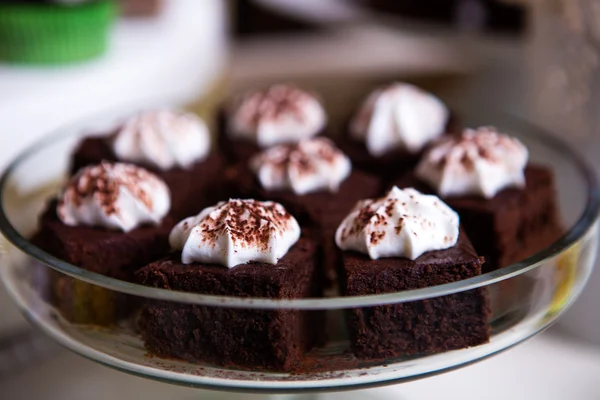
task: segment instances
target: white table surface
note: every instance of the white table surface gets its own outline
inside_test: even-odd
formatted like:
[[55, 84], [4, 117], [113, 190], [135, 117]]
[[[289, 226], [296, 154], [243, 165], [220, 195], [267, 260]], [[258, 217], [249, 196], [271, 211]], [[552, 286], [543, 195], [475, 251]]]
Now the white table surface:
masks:
[[[70, 121], [75, 116], [90, 115], [119, 105], [160, 98], [168, 102], [186, 101], [202, 92], [204, 77], [221, 73], [224, 57], [221, 26], [216, 25], [220, 0], [172, 0], [172, 7], [161, 20], [153, 22], [121, 23], [117, 28], [111, 53], [102, 60], [65, 69], [49, 70], [0, 66], [0, 167], [4, 166], [12, 156], [44, 134]], [[345, 393], [329, 396], [338, 399], [373, 398], [515, 399], [600, 399], [600, 349], [574, 340], [570, 337], [551, 332], [537, 337], [520, 346], [477, 364], [435, 377], [402, 385], [349, 394]], [[64, 351], [57, 357], [46, 361], [6, 381], [0, 381], [0, 399], [82, 399], [135, 398], [153, 399], [236, 398], [229, 395], [210, 393], [153, 382], [114, 371]], [[250, 79], [264, 75], [260, 67], [265, 62], [260, 43], [253, 42], [234, 52], [234, 79]], [[435, 68], [443, 60], [453, 70], [463, 70], [470, 66], [455, 57], [439, 58], [439, 45], [432, 44], [431, 51], [423, 51], [423, 64], [412, 62], [405, 64], [394, 56], [383, 56], [383, 68], [395, 68], [401, 63], [409, 71], [420, 66]], [[24, 323], [0, 290], [0, 332], [20, 326]], [[411, 37], [399, 39], [375, 28], [367, 33], [413, 49], [417, 42]], [[285, 73], [287, 64], [298, 65], [285, 53], [274, 67], [273, 76]], [[360, 37], [356, 31], [350, 30], [331, 39], [343, 47], [344, 38]], [[324, 60], [327, 69], [343, 68], [345, 63], [331, 56]], [[275, 40], [274, 46], [284, 52], [285, 45]], [[242, 60], [257, 68], [240, 68]], [[318, 49], [323, 45], [313, 40], [309, 45]], [[370, 64], [359, 64], [360, 69], [369, 69]]]

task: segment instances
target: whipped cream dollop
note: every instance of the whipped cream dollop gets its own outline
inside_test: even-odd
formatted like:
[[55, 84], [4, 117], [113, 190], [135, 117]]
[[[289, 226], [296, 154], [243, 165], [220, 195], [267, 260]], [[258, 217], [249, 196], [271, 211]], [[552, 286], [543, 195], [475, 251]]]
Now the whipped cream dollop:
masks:
[[325, 138], [313, 138], [304, 140], [296, 144], [274, 146], [253, 157], [250, 161], [250, 167], [255, 173], [262, 187], [268, 190], [291, 190], [298, 195], [324, 190], [332, 192], [336, 192], [343, 181], [350, 175], [352, 167], [349, 158], [343, 153], [329, 140]]
[[254, 91], [243, 96], [234, 107], [229, 116], [228, 125], [228, 134], [233, 138], [239, 138], [251, 141], [262, 147], [269, 147], [277, 144], [298, 142], [303, 139], [313, 137], [323, 129], [327, 120], [325, 111], [319, 100], [315, 95], [291, 85], [283, 84], [278, 84], [261, 91]]
[[433, 195], [425, 195], [412, 188], [402, 189], [394, 186], [384, 197], [360, 201], [337, 229], [335, 237], [336, 243], [340, 249], [356, 251], [367, 255], [373, 260], [386, 257], [402, 257], [414, 260], [425, 252], [450, 248], [457, 243], [459, 232], [459, 215], [437, 197]]
[[131, 164], [102, 162], [101, 164], [84, 168], [71, 178], [62, 194], [57, 207], [57, 214], [63, 223], [70, 226], [76, 226], [80, 225], [122, 230], [126, 232], [147, 223], [154, 224], [159, 224], [171, 207], [170, 192], [167, 186], [160, 178], [144, 169]]
[[201, 119], [190, 113], [181, 113], [169, 110], [160, 110], [142, 112], [128, 119], [111, 139], [113, 151], [119, 160], [144, 164], [164, 170], [168, 170], [177, 167], [187, 168], [194, 163], [203, 159], [207, 156], [210, 150], [210, 135], [207, 127]]
[[439, 142], [426, 152], [416, 169], [416, 173], [419, 178], [433, 187], [441, 197], [457, 195], [477, 195], [488, 199], [493, 197], [500, 191], [509, 187], [516, 187], [521, 188], [525, 186], [525, 180], [524, 171], [528, 161], [528, 150], [518, 139], [499, 133], [494, 127], [481, 127], [475, 130], [466, 128], [461, 135], [443, 138]]
[[298, 222], [278, 202], [232, 199], [205, 209], [196, 216], [184, 219], [173, 228], [169, 238], [170, 245], [173, 249], [182, 251], [182, 263], [187, 264], [195, 262], [211, 264], [215, 263], [230, 268], [253, 261], [271, 264], [276, 264], [300, 238], [300, 228]]
[[412, 153], [416, 153], [423, 149], [429, 142], [443, 134], [445, 130], [449, 115], [449, 111], [441, 100], [413, 85], [398, 82], [381, 89], [375, 91], [369, 95], [350, 123], [350, 135], [357, 140], [364, 142], [367, 149], [370, 154], [377, 157], [396, 149], [404, 149]]

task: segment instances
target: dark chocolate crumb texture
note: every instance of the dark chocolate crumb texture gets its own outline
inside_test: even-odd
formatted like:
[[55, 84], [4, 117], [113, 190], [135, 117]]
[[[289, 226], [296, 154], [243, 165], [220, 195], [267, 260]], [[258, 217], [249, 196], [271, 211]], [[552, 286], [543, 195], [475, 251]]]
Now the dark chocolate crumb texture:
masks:
[[[464, 232], [459, 231], [457, 215], [437, 197], [424, 195], [412, 189], [400, 190], [394, 187], [384, 198], [360, 202], [339, 227], [336, 233], [336, 243], [343, 252], [338, 268], [343, 296], [360, 296], [387, 293], [433, 286], [468, 278], [481, 274], [482, 259], [476, 254]], [[360, 359], [390, 359], [421, 353], [431, 353], [479, 345], [489, 340], [489, 311], [486, 288], [426, 300], [390, 305], [347, 310], [347, 324], [352, 350]]]
[[[182, 221], [175, 227], [171, 236], [171, 246], [182, 251], [142, 268], [136, 275], [141, 284], [168, 289], [207, 294], [246, 297], [263, 297], [279, 299], [318, 297], [322, 295], [322, 277], [317, 260], [317, 250], [314, 242], [306, 238], [299, 238], [300, 230], [294, 218], [278, 203], [249, 200], [232, 200], [220, 203], [197, 216]], [[284, 310], [252, 310], [184, 305], [162, 302], [149, 302], [143, 309], [139, 322], [139, 329], [148, 350], [155, 354], [217, 364], [226, 367], [291, 371], [300, 364], [306, 352], [320, 342], [323, 336], [323, 313], [314, 311]], [[222, 248], [224, 237], [228, 243]]]

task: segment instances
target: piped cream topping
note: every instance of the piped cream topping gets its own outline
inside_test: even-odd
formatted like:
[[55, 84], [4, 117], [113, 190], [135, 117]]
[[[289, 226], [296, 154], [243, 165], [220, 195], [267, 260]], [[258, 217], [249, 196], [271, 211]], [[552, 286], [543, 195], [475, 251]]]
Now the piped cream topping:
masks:
[[74, 226], [82, 225], [122, 230], [126, 232], [147, 223], [160, 224], [162, 220], [169, 211], [171, 203], [169, 190], [167, 186], [160, 178], [144, 169], [131, 164], [102, 162], [98, 165], [86, 167], [79, 171], [69, 182], [61, 195], [57, 209], [57, 213], [62, 222], [67, 225]]
[[168, 110], [142, 112], [128, 119], [111, 139], [113, 151], [119, 160], [136, 163], [140, 163], [164, 170], [168, 170], [176, 167], [187, 168], [196, 162], [203, 160], [210, 151], [210, 135], [207, 127], [201, 119], [190, 113], [184, 113]]
[[290, 190], [299, 195], [320, 191], [336, 192], [343, 181], [351, 174], [351, 163], [348, 157], [344, 154], [329, 140], [325, 138], [314, 138], [300, 141], [296, 144], [274, 146], [253, 157], [250, 161], [251, 168], [255, 173], [261, 185], [268, 190]]
[[215, 263], [230, 268], [253, 261], [271, 264], [276, 264], [300, 238], [300, 228], [297, 221], [278, 202], [232, 199], [207, 208], [195, 216], [184, 219], [173, 228], [169, 238], [170, 245], [173, 249], [182, 251], [182, 263], [187, 264], [195, 262], [211, 264]]
[[524, 171], [528, 161], [528, 150], [518, 139], [499, 133], [494, 127], [481, 127], [477, 129], [466, 129], [461, 135], [443, 138], [425, 154], [416, 169], [416, 173], [419, 178], [433, 187], [441, 197], [467, 195], [477, 195], [486, 198], [492, 198], [503, 189], [511, 187], [521, 188], [525, 186], [525, 178]]
[[384, 197], [360, 201], [343, 221], [336, 231], [335, 239], [338, 247], [343, 250], [350, 250], [366, 254], [373, 260], [388, 257], [402, 257], [414, 260], [425, 252], [450, 248], [457, 243], [459, 232], [459, 215], [436, 196], [423, 194], [412, 188], [402, 189], [394, 186]]
[[293, 85], [278, 84], [264, 90], [251, 92], [241, 98], [230, 113], [228, 121], [228, 134], [233, 138], [239, 138], [253, 142], [262, 147], [267, 147], [278, 144], [289, 143], [294, 143], [314, 136], [321, 132], [327, 121], [325, 110], [316, 96]]
[[350, 124], [350, 135], [357, 140], [364, 142], [369, 154], [378, 157], [397, 149], [403, 149], [416, 154], [425, 147], [428, 143], [442, 135], [445, 130], [449, 115], [449, 111], [441, 100], [413, 85], [397, 82], [375, 91], [369, 95]]

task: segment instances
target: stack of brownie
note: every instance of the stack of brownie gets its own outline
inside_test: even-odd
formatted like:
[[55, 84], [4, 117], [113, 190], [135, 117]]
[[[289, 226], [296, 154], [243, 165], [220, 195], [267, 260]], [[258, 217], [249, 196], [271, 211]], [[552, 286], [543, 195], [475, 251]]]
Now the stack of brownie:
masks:
[[[84, 138], [73, 154], [70, 183], [58, 200], [53, 200], [42, 217], [34, 243], [55, 256], [90, 271], [162, 289], [214, 295], [284, 299], [319, 297], [337, 292], [345, 296], [361, 296], [422, 288], [466, 279], [528, 257], [556, 240], [561, 231], [552, 173], [545, 167], [528, 164], [527, 149], [518, 141], [489, 128], [460, 130], [455, 118], [438, 98], [407, 83], [393, 83], [370, 94], [349, 120], [346, 131], [336, 135], [328, 130], [327, 112], [316, 95], [292, 85], [277, 85], [241, 96], [221, 110], [217, 146], [211, 146], [206, 126], [192, 115], [171, 111], [151, 111], [134, 116], [104, 136]], [[138, 330], [151, 354], [238, 368], [292, 371], [300, 366], [307, 353], [324, 342], [324, 313], [295, 310], [249, 310], [179, 304], [147, 300], [138, 316]], [[490, 311], [486, 289], [478, 289], [432, 299], [348, 310], [346, 324], [353, 353], [362, 360], [385, 359], [464, 348], [488, 342]], [[56, 303], [59, 308], [71, 307], [78, 299], [70, 293], [68, 300]], [[124, 191], [131, 195], [125, 201], [119, 194]]]

